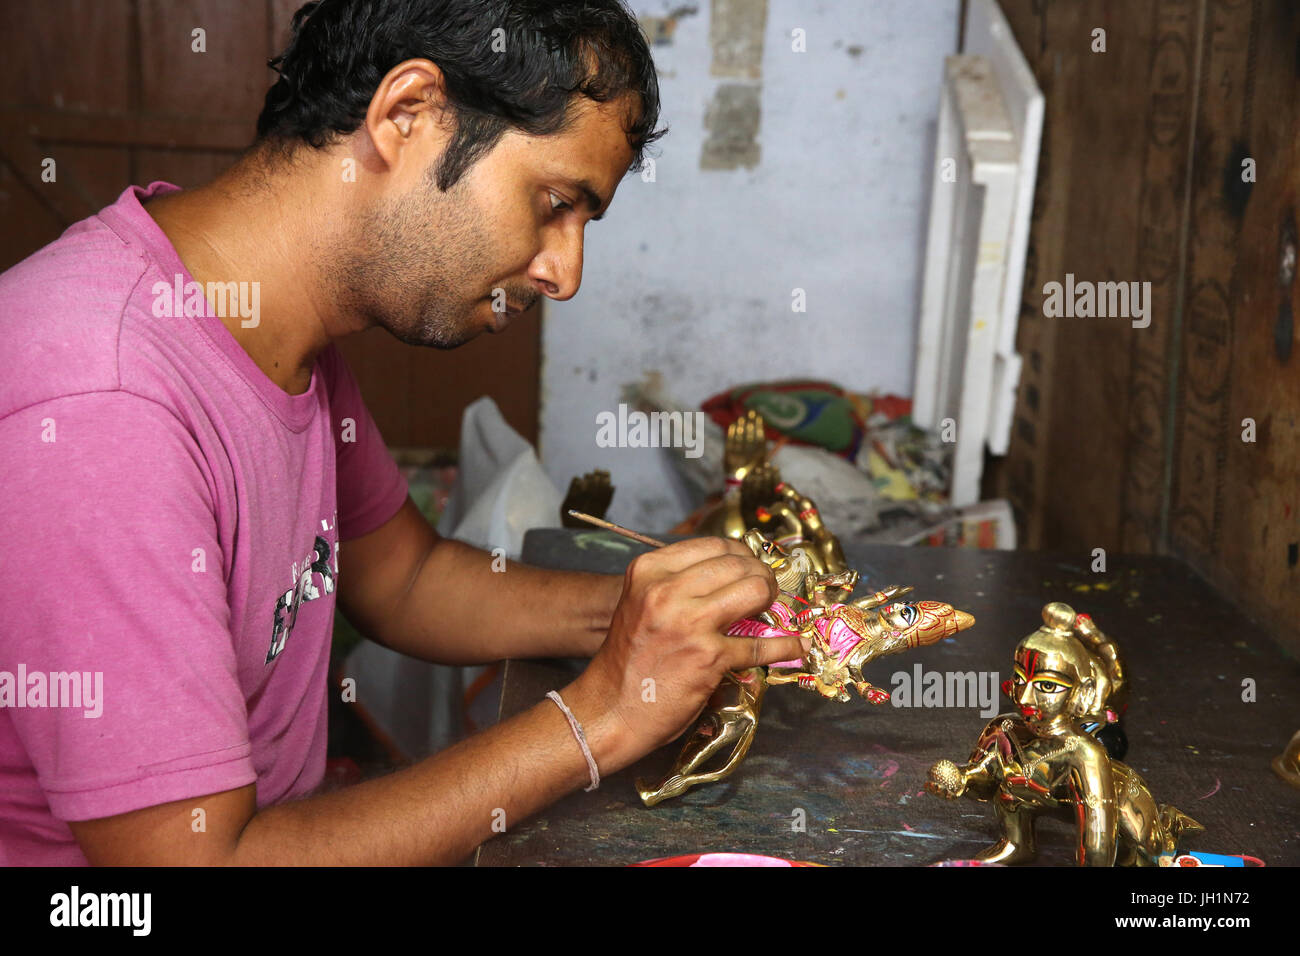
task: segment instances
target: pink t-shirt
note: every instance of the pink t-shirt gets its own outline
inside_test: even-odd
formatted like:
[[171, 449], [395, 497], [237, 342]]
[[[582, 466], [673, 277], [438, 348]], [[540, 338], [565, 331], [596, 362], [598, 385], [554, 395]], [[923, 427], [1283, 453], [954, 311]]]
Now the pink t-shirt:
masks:
[[176, 188], [158, 183], [128, 189], [111, 205], [0, 276], [0, 807], [0, 864], [85, 864], [68, 824], [255, 784], [259, 807], [306, 795], [320, 783], [325, 765], [327, 672], [337, 585], [339, 542], [373, 531], [396, 513], [408, 492], [342, 358], [331, 346], [318, 357], [307, 392], [291, 396], [270, 382], [206, 306], [190, 317], [174, 301], [174, 289], [193, 280], [141, 201]]

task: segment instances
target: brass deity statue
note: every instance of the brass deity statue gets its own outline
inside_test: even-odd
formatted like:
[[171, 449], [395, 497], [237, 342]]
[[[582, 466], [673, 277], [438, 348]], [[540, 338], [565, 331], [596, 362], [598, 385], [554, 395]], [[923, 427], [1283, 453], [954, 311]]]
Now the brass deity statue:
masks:
[[727, 633], [738, 636], [763, 637], [799, 635], [811, 644], [804, 658], [730, 672], [710, 700], [666, 777], [655, 786], [638, 779], [637, 790], [647, 807], [682, 794], [694, 786], [724, 779], [736, 769], [752, 745], [766, 689], [773, 684], [794, 684], [829, 699], [849, 701], [851, 689], [873, 704], [885, 703], [890, 694], [867, 681], [862, 668], [878, 657], [932, 644], [972, 626], [974, 616], [938, 602], [892, 603], [894, 598], [912, 589], [891, 587], [847, 604], [858, 577], [856, 570], [831, 573], [813, 570], [808, 552], [789, 553], [754, 529], [742, 536], [745, 542], [773, 571], [783, 594], [764, 613], [732, 624]]
[[762, 416], [753, 409], [727, 427], [724, 454], [725, 489], [722, 499], [700, 519], [693, 532], [742, 540], [755, 528], [788, 552], [805, 551], [813, 569], [819, 573], [830, 574], [849, 573], [849, 568], [839, 541], [826, 526], [814, 502], [781, 479], [778, 468], [768, 460], [767, 438]]
[[1117, 645], [1103, 634], [1086, 614], [1078, 614], [1068, 605], [1053, 602], [1043, 608], [1044, 625], [1021, 641], [1015, 651], [1013, 677], [1002, 685], [1018, 712], [995, 717], [983, 730], [968, 761], [961, 766], [945, 759], [932, 766], [925, 789], [950, 800], [965, 796], [983, 802], [992, 800], [1003, 834], [998, 843], [978, 855], [980, 860], [1009, 864], [1028, 862], [1036, 857], [1035, 823], [1040, 814], [1070, 821], [1077, 829], [1077, 863], [1090, 866], [1155, 865], [1160, 855], [1175, 852], [1181, 836], [1204, 828], [1172, 806], [1158, 804], [1144, 780], [1130, 767], [1109, 755], [1096, 733], [1119, 720], [1128, 694], [1128, 677]]
[[1277, 776], [1292, 786], [1300, 789], [1300, 731], [1296, 731], [1283, 753], [1274, 758], [1272, 762], [1272, 767]]
[[699, 534], [741, 539], [747, 530], [757, 524], [751, 504], [747, 515], [742, 502], [742, 488], [747, 477], [757, 468], [766, 462], [767, 442], [763, 420], [758, 412], [751, 410], [727, 427], [723, 458], [726, 485], [722, 499], [703, 516], [694, 531]]

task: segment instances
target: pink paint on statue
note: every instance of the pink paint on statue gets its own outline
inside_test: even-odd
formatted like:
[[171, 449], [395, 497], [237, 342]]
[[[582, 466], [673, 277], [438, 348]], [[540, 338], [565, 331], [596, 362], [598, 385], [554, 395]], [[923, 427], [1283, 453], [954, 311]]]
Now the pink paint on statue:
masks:
[[[778, 601], [771, 605], [768, 612], [783, 625], [776, 627], [759, 620], [747, 618], [734, 623], [727, 630], [728, 635], [769, 638], [774, 637], [796, 637], [800, 635], [798, 620], [803, 614], [796, 616], [787, 605]], [[837, 658], [841, 658], [864, 638], [839, 617], [822, 616], [817, 619], [813, 625], [818, 634], [824, 639]], [[798, 668], [804, 665], [802, 658], [774, 663], [769, 666], [784, 668]], [[828, 607], [828, 612], [845, 606], [839, 603]]]

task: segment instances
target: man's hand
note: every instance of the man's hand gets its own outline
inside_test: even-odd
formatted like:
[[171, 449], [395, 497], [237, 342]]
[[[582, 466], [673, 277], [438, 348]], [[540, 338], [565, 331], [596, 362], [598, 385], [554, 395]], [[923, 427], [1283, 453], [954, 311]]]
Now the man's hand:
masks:
[[750, 638], [727, 636], [723, 631], [733, 622], [766, 609], [779, 593], [772, 573], [739, 542], [718, 538], [696, 538], [652, 551], [635, 559], [626, 571], [624, 587], [607, 638], [583, 674], [563, 692], [566, 701], [583, 725], [602, 773], [612, 773], [681, 734], [696, 719], [726, 672], [801, 657], [806, 649], [799, 638]]

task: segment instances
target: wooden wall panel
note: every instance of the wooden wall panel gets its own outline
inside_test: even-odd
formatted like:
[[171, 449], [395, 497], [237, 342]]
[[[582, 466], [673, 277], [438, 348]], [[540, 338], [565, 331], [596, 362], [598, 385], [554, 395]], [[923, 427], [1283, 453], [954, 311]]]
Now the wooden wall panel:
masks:
[[[251, 142], [256, 118], [271, 77], [266, 68], [269, 28], [267, 0], [140, 0], [140, 53], [145, 67], [141, 79], [141, 107], [147, 112], [213, 116], [247, 122]], [[193, 52], [191, 32], [198, 27], [206, 31], [206, 52]]]
[[124, 111], [131, 107], [128, 76], [134, 25], [132, 4], [118, 0], [41, 0], [37, 2], [7, 2], [0, 6], [0, 35], [6, 38], [4, 57], [0, 57], [0, 96], [7, 105], [18, 104], [55, 109]]
[[84, 145], [68, 143], [41, 142], [41, 151], [56, 159], [60, 176], [72, 177], [83, 187], [92, 209], [96, 210], [115, 201], [130, 180], [131, 173], [129, 150], [119, 147]]
[[[1069, 156], [1058, 156], [1071, 170], [1064, 211], [1068, 227], [1057, 273], [1038, 275], [1037, 308], [1042, 315], [1042, 282], [1067, 282], [1067, 274], [1093, 283], [1138, 280], [1136, 212], [1142, 184], [1142, 144], [1149, 91], [1146, 85], [1152, 23], [1147, 4], [1048, 4], [1045, 11], [1049, 47], [1056, 46], [1050, 68], [1069, 78], [1067, 95], [1051, 122], [1070, 126], [1064, 141]], [[1070, 500], [1070, 507], [1051, 510], [1043, 524], [1044, 539], [1076, 541], [1083, 548], [1120, 549], [1120, 518], [1116, 506], [1125, 472], [1119, 459], [1125, 443], [1129, 400], [1127, 385], [1134, 339], [1150, 332], [1137, 329], [1125, 318], [1043, 318], [1055, 331], [1053, 379], [1057, 394], [1050, 426], [1042, 437], [1047, 442], [1047, 474], [1056, 493]], [[1091, 52], [1092, 29], [1106, 29], [1107, 52]]]
[[[1251, 106], [1252, 28], [1257, 25], [1257, 4], [1242, 0], [1232, 3], [1209, 2], [1199, 79], [1191, 227], [1188, 248], [1181, 349], [1174, 357], [1181, 362], [1178, 393], [1177, 444], [1171, 493], [1170, 535], [1175, 548], [1190, 554], [1209, 555], [1218, 549], [1223, 515], [1222, 467], [1229, 445], [1227, 414], [1233, 340], [1233, 281], [1238, 245], [1241, 209], [1227, 204], [1222, 182], [1225, 172], [1240, 181], [1240, 163], [1233, 158], [1244, 142]], [[1230, 164], [1238, 167], [1235, 173], [1224, 168]]]
[[56, 239], [66, 226], [60, 217], [35, 194], [25, 183], [21, 182], [7, 162], [0, 162], [0, 219], [7, 224], [22, 224], [16, 227], [0, 230], [0, 269], [6, 268], [24, 258], [36, 249]]
[[540, 329], [541, 307], [513, 319], [510, 329], [499, 335], [484, 334], [456, 350], [412, 348], [377, 328], [343, 340], [340, 347], [362, 386], [369, 407], [389, 446], [450, 445], [443, 436], [458, 436], [464, 407], [483, 395], [492, 395], [507, 422], [534, 445], [538, 435], [538, 398], [540, 387]]
[[[1300, 645], [1300, 361], [1294, 357], [1296, 270], [1279, 277], [1279, 263], [1292, 252], [1300, 177], [1300, 11], [1288, 0], [1168, 0], [1122, 5], [1096, 0], [1001, 0], [1001, 5], [1047, 96], [1047, 114], [1018, 345], [1026, 359], [1009, 457], [994, 469], [988, 487], [1013, 499], [1029, 547], [1178, 553], [1287, 639]], [[1141, 330], [1115, 319], [1043, 319], [1042, 285], [1068, 272], [1080, 279], [1151, 282], [1152, 324]], [[1091, 30], [1107, 30], [1107, 54], [1089, 53]], [[1257, 442], [1241, 440], [1246, 417], [1257, 422]], [[1255, 160], [1257, 183], [1242, 181], [1244, 159]]]
[[1143, 141], [1144, 162], [1137, 220], [1137, 277], [1151, 284], [1153, 322], [1150, 328], [1133, 337], [1132, 366], [1127, 387], [1129, 396], [1128, 427], [1124, 457], [1120, 547], [1129, 552], [1150, 553], [1163, 548], [1167, 506], [1168, 459], [1172, 441], [1170, 391], [1176, 369], [1169, 360], [1178, 342], [1187, 219], [1188, 156], [1193, 124], [1193, 101], [1199, 51], [1202, 5], [1192, 0], [1163, 0], [1155, 6], [1147, 88], [1150, 92]]
[[[1172, 505], [1171, 547], [1258, 615], [1291, 634], [1300, 634], [1300, 368], [1293, 317], [1300, 290], [1293, 267], [1284, 271], [1281, 260], [1294, 261], [1300, 167], [1300, 13], [1292, 4], [1245, 0], [1209, 4], [1205, 35], [1187, 285], [1188, 306], [1180, 388], [1181, 410]], [[1256, 183], [1242, 181], [1242, 160], [1255, 159]], [[1256, 422], [1256, 442], [1243, 441], [1245, 418]]]
[[[1164, 426], [1130, 385], [1137, 367], [1148, 359], [1172, 324], [1172, 296], [1157, 292], [1151, 327], [1136, 330], [1126, 318], [1044, 317], [1042, 287], [1050, 281], [1131, 282], [1146, 279], [1141, 212], [1154, 200], [1148, 187], [1153, 177], [1167, 189], [1166, 170], [1148, 152], [1153, 118], [1172, 108], [1154, 53], [1162, 24], [1177, 17], [1189, 2], [1116, 5], [1097, 0], [1063, 3], [1003, 0], [1002, 7], [1046, 97], [1045, 126], [1017, 345], [1025, 361], [1009, 456], [993, 473], [990, 489], [1011, 498], [1021, 523], [1022, 537], [1027, 546], [1145, 550], [1150, 546], [1125, 531], [1124, 500], [1135, 421], [1160, 449]], [[1093, 29], [1106, 30], [1106, 52], [1092, 52]]]
[[271, 0], [269, 13], [270, 47], [276, 54], [286, 45], [289, 38], [293, 14], [304, 4], [305, 0]]
[[[1048, 510], [1042, 500], [1051, 463], [1049, 452], [1053, 403], [1057, 400], [1055, 330], [1043, 316], [1040, 290], [1047, 277], [1064, 274], [1066, 231], [1044, 227], [1044, 223], [1063, 222], [1068, 199], [1073, 148], [1072, 126], [1065, 120], [1073, 94], [1063, 72], [1055, 69], [1055, 58], [1042, 55], [1049, 48], [1049, 21], [1036, 13], [1032, 0], [1004, 1], [1002, 5], [1021, 48], [1029, 60], [1045, 96], [1045, 115], [1027, 255], [1024, 292], [1019, 315], [1017, 347], [1024, 360], [1009, 452], [1005, 459], [990, 460], [985, 479], [987, 494], [1008, 497], [1013, 504], [1023, 546], [1041, 547]], [[1050, 21], [1052, 50], [1082, 29], [1074, 6]]]
[[184, 188], [191, 188], [209, 181], [230, 166], [238, 158], [236, 153], [207, 150], [170, 150], [138, 148], [133, 151], [134, 181], [141, 185], [157, 180], [167, 181]]

